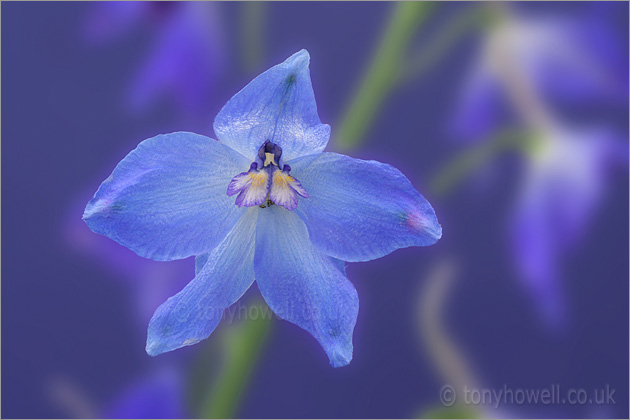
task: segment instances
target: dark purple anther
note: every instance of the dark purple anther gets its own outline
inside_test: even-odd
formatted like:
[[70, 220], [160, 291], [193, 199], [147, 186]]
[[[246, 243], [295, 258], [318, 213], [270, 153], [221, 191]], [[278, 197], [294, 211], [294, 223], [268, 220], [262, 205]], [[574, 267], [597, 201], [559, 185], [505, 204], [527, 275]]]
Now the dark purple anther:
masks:
[[259, 149], [258, 153], [258, 157], [263, 161], [263, 166], [267, 160], [266, 154], [272, 154], [274, 158], [273, 164], [277, 166], [279, 165], [280, 158], [282, 154], [282, 148], [278, 145], [274, 143], [267, 139]]
[[259, 149], [258, 154], [258, 156], [263, 162], [264, 163], [266, 159], [265, 152], [266, 154], [266, 146], [271, 142], [268, 140], [267, 139]]

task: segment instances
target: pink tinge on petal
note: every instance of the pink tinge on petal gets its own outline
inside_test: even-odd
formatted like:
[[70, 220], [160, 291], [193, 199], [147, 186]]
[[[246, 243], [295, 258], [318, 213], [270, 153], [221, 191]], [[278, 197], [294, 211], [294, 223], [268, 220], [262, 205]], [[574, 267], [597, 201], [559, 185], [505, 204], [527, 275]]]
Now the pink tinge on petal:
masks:
[[416, 232], [422, 233], [435, 240], [433, 242], [437, 241], [442, 235], [442, 229], [435, 219], [433, 220], [424, 215], [420, 209], [417, 211], [409, 211], [402, 217], [406, 217], [406, 225]]
[[421, 231], [427, 229], [430, 225], [430, 221], [420, 213], [412, 212], [407, 213], [407, 218], [406, 223], [412, 230], [417, 231]]

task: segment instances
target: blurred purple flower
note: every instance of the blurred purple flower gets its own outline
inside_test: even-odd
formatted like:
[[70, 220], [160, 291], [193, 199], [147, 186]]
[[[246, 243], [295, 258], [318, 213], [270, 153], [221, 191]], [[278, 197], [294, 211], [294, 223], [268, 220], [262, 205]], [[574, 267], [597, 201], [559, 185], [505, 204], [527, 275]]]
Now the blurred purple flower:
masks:
[[131, 31], [141, 22], [150, 9], [152, 3], [139, 1], [122, 2], [108, 1], [99, 1], [91, 4], [88, 14], [84, 22], [82, 30], [84, 38], [89, 44], [98, 45], [114, 41]]
[[187, 396], [188, 391], [186, 380], [184, 376], [189, 370], [175, 365], [162, 363], [158, 365], [153, 364], [133, 380], [126, 383], [114, 394], [113, 398], [96, 398], [88, 393], [87, 387], [83, 386], [71, 377], [58, 374], [51, 375], [46, 384], [46, 391], [51, 401], [69, 418], [190, 418], [190, 408]]
[[521, 278], [533, 296], [545, 320], [552, 326], [562, 326], [566, 316], [559, 264], [571, 246], [581, 239], [605, 193], [612, 159], [627, 165], [627, 138], [616, 134], [611, 125], [599, 122], [601, 128], [594, 130], [577, 129], [576, 122], [557, 117], [573, 106], [609, 106], [627, 110], [628, 72], [627, 45], [625, 49], [609, 23], [610, 14], [621, 9], [610, 5], [591, 5], [572, 15], [561, 14], [540, 16], [534, 6], [523, 9], [508, 9], [500, 5], [498, 11], [501, 19], [488, 31], [479, 58], [466, 83], [453, 126], [459, 138], [470, 140], [481, 140], [517, 121], [524, 125], [526, 130], [538, 138], [537, 146], [526, 161], [525, 173], [510, 221], [509, 237]]
[[93, 4], [84, 25], [84, 35], [87, 41], [93, 44], [100, 44], [112, 42], [128, 34], [142, 23], [153, 24], [155, 33], [149, 50], [141, 62], [128, 90], [127, 103], [132, 111], [146, 111], [161, 94], [171, 94], [183, 111], [197, 115], [205, 114], [215, 83], [223, 69], [225, 52], [223, 46], [220, 12], [220, 5], [212, 2], [99, 2]]
[[510, 241], [521, 276], [546, 322], [555, 327], [565, 325], [567, 313], [560, 264], [565, 253], [578, 243], [586, 232], [589, 222], [593, 219], [598, 206], [606, 192], [611, 169], [615, 169], [614, 160], [627, 162], [628, 148], [619, 137], [605, 128], [587, 131], [558, 131], [541, 140], [539, 148], [533, 154], [527, 166], [510, 221]]
[[[532, 7], [502, 10], [500, 21], [490, 28], [482, 41], [476, 62], [464, 82], [463, 89], [451, 126], [456, 137], [472, 140], [486, 137], [510, 116], [510, 99], [502, 84], [505, 61], [505, 50], [509, 50], [510, 67], [527, 76], [525, 80], [515, 79], [522, 89], [533, 89], [544, 103], [552, 107], [569, 106], [596, 106], [601, 105], [626, 106], [628, 99], [628, 71], [627, 46], [622, 41], [627, 34], [618, 34], [610, 24], [611, 15], [620, 11], [617, 5], [591, 4], [569, 15]], [[539, 10], [545, 10], [545, 14], [535, 13]]]

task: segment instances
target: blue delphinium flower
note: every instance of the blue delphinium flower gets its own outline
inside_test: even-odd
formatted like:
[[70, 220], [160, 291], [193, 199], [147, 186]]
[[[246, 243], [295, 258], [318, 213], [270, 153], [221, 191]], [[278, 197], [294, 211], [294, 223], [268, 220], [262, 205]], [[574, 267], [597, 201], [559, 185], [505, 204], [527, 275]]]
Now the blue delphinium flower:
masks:
[[147, 353], [155, 355], [199, 342], [209, 336], [220, 321], [223, 311], [239, 299], [255, 280], [269, 307], [279, 316], [309, 331], [322, 345], [334, 367], [348, 364], [352, 357], [352, 335], [358, 312], [358, 295], [345, 275], [345, 261], [369, 261], [403, 247], [432, 245], [441, 237], [441, 229], [431, 205], [416, 191], [404, 175], [391, 166], [373, 161], [364, 161], [332, 153], [322, 153], [330, 136], [330, 126], [320, 123], [310, 79], [308, 54], [304, 49], [255, 79], [225, 105], [213, 122], [218, 141], [189, 132], [170, 133], [145, 140], [120, 163], [87, 205], [83, 218], [94, 232], [107, 236], [142, 256], [157, 260], [174, 260], [196, 255], [196, 276], [183, 290], [158, 307], [148, 327]]

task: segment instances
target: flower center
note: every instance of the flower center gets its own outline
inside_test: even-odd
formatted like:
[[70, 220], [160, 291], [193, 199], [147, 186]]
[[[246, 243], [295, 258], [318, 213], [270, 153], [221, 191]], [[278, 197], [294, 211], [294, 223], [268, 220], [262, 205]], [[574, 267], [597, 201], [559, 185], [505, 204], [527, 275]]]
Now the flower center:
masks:
[[257, 159], [250, 165], [250, 169], [246, 172], [240, 173], [233, 178], [228, 186], [227, 195], [232, 196], [238, 193], [234, 204], [247, 207], [258, 206], [262, 208], [266, 208], [274, 204], [279, 205], [290, 211], [296, 209], [298, 202], [298, 196], [308, 198], [308, 194], [297, 179], [290, 175], [291, 166], [281, 163], [282, 148], [276, 144], [266, 140], [259, 149]]

